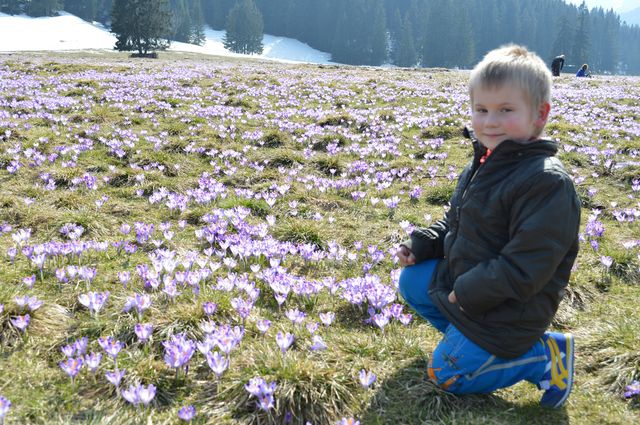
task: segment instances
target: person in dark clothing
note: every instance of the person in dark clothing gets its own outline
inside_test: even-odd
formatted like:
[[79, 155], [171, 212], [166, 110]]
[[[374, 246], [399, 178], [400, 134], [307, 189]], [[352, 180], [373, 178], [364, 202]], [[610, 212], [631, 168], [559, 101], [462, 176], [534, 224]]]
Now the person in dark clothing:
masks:
[[399, 293], [416, 312], [444, 334], [429, 361], [428, 372], [430, 379], [443, 389], [456, 394], [487, 393], [526, 380], [545, 390], [540, 402], [543, 406], [558, 407], [564, 404], [572, 389], [574, 364], [574, 335], [547, 331], [563, 297], [579, 247], [580, 202], [571, 178], [555, 155], [558, 149], [556, 142], [540, 138], [549, 115], [552, 77], [546, 65], [538, 56], [522, 47], [511, 45], [489, 52], [471, 73], [469, 86], [473, 132], [466, 130], [465, 135], [473, 141], [474, 158], [461, 174], [444, 218], [425, 229], [415, 229], [408, 240], [401, 244], [396, 254], [402, 269], [399, 282]]
[[553, 76], [559, 76], [564, 64], [565, 58], [564, 60], [565, 55], [559, 55], [553, 59], [551, 66]]

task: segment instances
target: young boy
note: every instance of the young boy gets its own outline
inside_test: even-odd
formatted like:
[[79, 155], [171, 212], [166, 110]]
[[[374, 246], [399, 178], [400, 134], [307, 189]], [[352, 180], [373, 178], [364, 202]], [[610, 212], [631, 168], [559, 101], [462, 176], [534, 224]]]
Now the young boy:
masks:
[[574, 341], [572, 335], [547, 331], [563, 297], [578, 249], [580, 204], [571, 179], [555, 155], [558, 149], [555, 142], [539, 138], [549, 115], [552, 78], [543, 61], [535, 54], [519, 46], [510, 45], [489, 52], [471, 73], [469, 86], [474, 134], [465, 131], [473, 141], [474, 159], [462, 172], [445, 217], [425, 229], [416, 229], [397, 252], [400, 264], [405, 267], [400, 276], [399, 291], [410, 306], [444, 335], [429, 361], [428, 372], [430, 379], [442, 388], [456, 394], [486, 393], [526, 380], [545, 390], [540, 403], [545, 406], [558, 407], [565, 402], [572, 388], [574, 361]]

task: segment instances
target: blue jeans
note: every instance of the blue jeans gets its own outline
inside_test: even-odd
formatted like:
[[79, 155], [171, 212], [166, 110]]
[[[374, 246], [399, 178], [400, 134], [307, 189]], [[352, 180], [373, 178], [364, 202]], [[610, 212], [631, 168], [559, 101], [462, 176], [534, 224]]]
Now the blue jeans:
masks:
[[455, 327], [448, 320], [433, 303], [428, 291], [438, 260], [429, 260], [404, 268], [401, 273], [399, 283], [399, 292], [408, 304], [422, 317], [427, 320], [437, 329], [444, 334], [442, 339], [434, 351], [429, 362], [428, 371], [430, 379], [443, 389], [456, 394], [479, 393], [488, 393], [500, 388], [508, 387], [524, 380], [536, 384], [541, 381], [548, 361], [542, 341], [537, 342], [529, 351], [519, 358], [511, 359], [500, 358], [488, 352], [467, 338]]

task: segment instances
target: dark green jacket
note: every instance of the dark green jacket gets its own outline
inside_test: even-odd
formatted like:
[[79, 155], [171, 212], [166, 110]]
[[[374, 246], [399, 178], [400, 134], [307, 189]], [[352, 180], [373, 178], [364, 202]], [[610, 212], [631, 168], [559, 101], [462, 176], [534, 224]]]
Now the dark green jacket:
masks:
[[[481, 166], [479, 161], [486, 149], [474, 140], [474, 160], [463, 170], [451, 200], [450, 207], [444, 218], [425, 229], [417, 229], [411, 235], [409, 246], [419, 262], [429, 258], [442, 258], [429, 289], [430, 296], [443, 314], [467, 337], [491, 353], [504, 358], [519, 357], [529, 350], [548, 328], [564, 294], [578, 250], [578, 236], [580, 217], [580, 202], [571, 179], [555, 155], [558, 148], [554, 141], [538, 140], [525, 144], [509, 141], [502, 142]], [[458, 304], [449, 303], [448, 296], [454, 289]]]

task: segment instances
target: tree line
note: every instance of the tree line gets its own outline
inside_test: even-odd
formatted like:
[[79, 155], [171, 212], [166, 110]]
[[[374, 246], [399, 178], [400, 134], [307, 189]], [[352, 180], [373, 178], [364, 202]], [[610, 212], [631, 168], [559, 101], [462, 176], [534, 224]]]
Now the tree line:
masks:
[[0, 12], [12, 14], [25, 13], [34, 16], [53, 16], [61, 9], [87, 20], [96, 20], [110, 25], [116, 15], [132, 17], [132, 4], [141, 3], [167, 4], [169, 19], [162, 36], [172, 40], [201, 44], [204, 40], [204, 24], [216, 30], [227, 30], [224, 46], [233, 51], [245, 53], [259, 53], [262, 49], [262, 33], [295, 38], [314, 48], [330, 53], [334, 62], [358, 65], [379, 65], [387, 63], [399, 66], [466, 68], [473, 66], [488, 50], [509, 42], [524, 44], [549, 61], [556, 55], [565, 54], [567, 63], [577, 66], [587, 62], [594, 72], [640, 74], [640, 27], [623, 23], [614, 11], [600, 8], [588, 9], [585, 3], [579, 6], [568, 4], [563, 0], [0, 0]]

